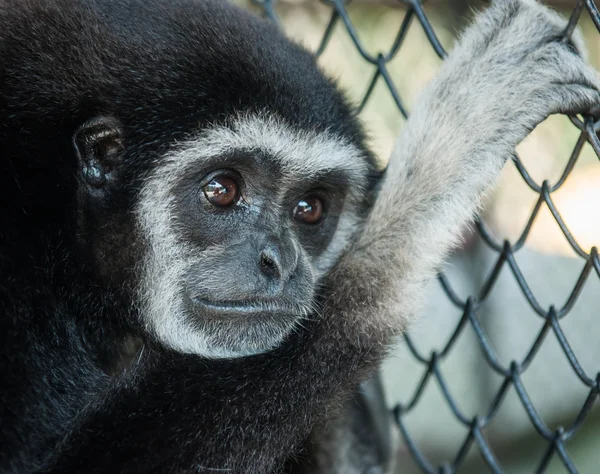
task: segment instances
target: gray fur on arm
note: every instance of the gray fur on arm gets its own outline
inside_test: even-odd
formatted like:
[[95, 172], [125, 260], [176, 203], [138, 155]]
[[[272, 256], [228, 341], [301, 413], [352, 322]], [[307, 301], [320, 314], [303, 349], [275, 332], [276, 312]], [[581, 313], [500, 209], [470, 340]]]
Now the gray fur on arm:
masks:
[[[379, 196], [358, 243], [339, 268], [333, 307], [344, 307], [347, 319], [372, 320], [373, 324], [400, 329], [419, 311], [422, 287], [438, 270], [444, 258], [459, 238], [461, 229], [472, 220], [484, 196], [493, 186], [504, 164], [520, 141], [540, 122], [551, 114], [559, 112], [586, 112], [600, 102], [600, 80], [597, 72], [586, 64], [580, 41], [576, 34], [571, 45], [561, 39], [567, 22], [549, 9], [532, 0], [502, 0], [477, 17], [475, 23], [465, 32], [436, 77], [423, 93], [394, 150]], [[373, 309], [365, 314], [366, 307]]]

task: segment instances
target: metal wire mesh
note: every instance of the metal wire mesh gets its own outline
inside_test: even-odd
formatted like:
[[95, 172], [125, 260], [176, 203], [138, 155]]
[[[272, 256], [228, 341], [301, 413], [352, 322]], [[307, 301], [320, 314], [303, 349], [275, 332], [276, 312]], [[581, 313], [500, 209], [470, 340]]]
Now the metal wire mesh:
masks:
[[[579, 430], [590, 413], [600, 391], [600, 374], [587, 373], [579, 362], [561, 326], [561, 322], [573, 309], [588, 278], [600, 278], [600, 260], [596, 246], [588, 253], [579, 245], [567, 226], [553, 200], [553, 195], [565, 182], [579, 158], [584, 145], [587, 141], [600, 159], [600, 121], [570, 117], [572, 123], [579, 131], [579, 138], [559, 179], [554, 184], [546, 180], [539, 184], [532, 178], [520, 158], [515, 154], [513, 164], [528, 187], [539, 196], [526, 225], [519, 238], [513, 242], [498, 240], [482, 220], [477, 222], [477, 228], [483, 241], [496, 255], [495, 265], [484, 281], [478, 282], [479, 291], [466, 299], [461, 299], [445, 275], [441, 273], [439, 280], [447, 298], [462, 312], [462, 317], [449, 335], [446, 344], [427, 355], [420, 352], [409, 335], [405, 336], [410, 353], [422, 365], [423, 375], [408, 403], [396, 406], [392, 413], [410, 453], [421, 470], [426, 473], [454, 473], [463, 465], [468, 452], [476, 446], [491, 473], [504, 472], [490, 444], [484, 435], [486, 429], [495, 418], [509, 390], [514, 389], [531, 423], [539, 435], [548, 444], [534, 472], [545, 472], [552, 458], [558, 457], [568, 473], [578, 473], [577, 469], [567, 450], [567, 445]], [[545, 204], [548, 208], [571, 248], [581, 258], [583, 268], [566, 301], [562, 306], [543, 307], [537, 300], [514, 257], [524, 246], [540, 210]], [[569, 425], [553, 430], [543, 421], [522, 382], [522, 376], [527, 370], [547, 337], [555, 337], [579, 381], [589, 392], [587, 397], [574, 421]], [[508, 268], [533, 311], [542, 320], [542, 326], [522, 360], [514, 359], [506, 366], [500, 361], [478, 316], [480, 308], [493, 290], [499, 274], [503, 267]], [[347, 11], [348, 2], [341, 0], [322, 0], [331, 10], [331, 16], [316, 52], [319, 56], [326, 50], [336, 26], [340, 25], [346, 30], [363, 60], [372, 65], [372, 77], [359, 105], [361, 111], [367, 104], [377, 83], [383, 80], [400, 114], [407, 118], [408, 112], [387, 65], [395, 58], [405, 39], [409, 26], [416, 21], [423, 30], [436, 54], [442, 59], [447, 55], [437, 37], [420, 0], [397, 0], [406, 7], [404, 18], [390, 49], [373, 56], [365, 48]], [[469, 326], [474, 330], [480, 348], [490, 369], [503, 379], [499, 389], [486, 409], [474, 417], [467, 416], [461, 409], [450, 389], [440, 364], [453, 349], [459, 336]], [[457, 421], [466, 428], [467, 434], [453, 458], [437, 466], [428, 460], [411, 435], [404, 418], [421, 402], [424, 388], [432, 377], [436, 380], [450, 409]], [[564, 36], [570, 36], [586, 9], [600, 34], [600, 12], [593, 0], [577, 0]], [[279, 24], [276, 5], [278, 0], [252, 0], [267, 16]]]

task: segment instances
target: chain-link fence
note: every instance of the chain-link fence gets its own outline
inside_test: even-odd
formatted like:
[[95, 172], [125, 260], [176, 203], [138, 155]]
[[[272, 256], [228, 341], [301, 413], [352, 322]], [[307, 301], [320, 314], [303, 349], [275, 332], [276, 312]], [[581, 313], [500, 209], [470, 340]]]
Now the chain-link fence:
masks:
[[[481, 241], [494, 254], [492, 269], [483, 277], [478, 277], [472, 295], [464, 297], [454, 289], [452, 279], [443, 274], [438, 278], [445, 296], [461, 315], [446, 336], [446, 341], [427, 354], [420, 350], [410, 334], [405, 336], [407, 350], [421, 366], [421, 374], [407, 402], [395, 406], [393, 414], [408, 452], [420, 470], [427, 473], [454, 473], [464, 467], [469, 452], [478, 451], [489, 472], [498, 473], [506, 472], [497, 457], [494, 444], [485, 433], [494, 421], [510, 390], [514, 390], [531, 425], [546, 445], [537, 460], [533, 472], [545, 472], [551, 462], [561, 461], [565, 472], [577, 473], [576, 461], [567, 449], [569, 443], [591, 417], [592, 409], [600, 390], [600, 374], [584, 369], [576, 354], [585, 348], [573, 347], [563, 329], [563, 323], [578, 303], [581, 292], [589, 279], [600, 279], [600, 260], [596, 246], [588, 250], [580, 245], [563, 218], [555, 202], [554, 196], [566, 182], [580, 158], [584, 145], [590, 144], [596, 156], [600, 158], [600, 121], [595, 123], [591, 118], [569, 117], [572, 124], [578, 131], [578, 137], [560, 176], [552, 181], [534, 179], [519, 156], [513, 156], [513, 165], [524, 182], [538, 197], [519, 236], [513, 240], [500, 240], [482, 218], [478, 221], [477, 228]], [[358, 106], [361, 112], [369, 102], [377, 84], [383, 83], [388, 89], [398, 114], [406, 118], [409, 113], [389, 66], [403, 46], [409, 28], [417, 22], [434, 52], [442, 59], [447, 55], [420, 0], [401, 0], [371, 3], [385, 3], [391, 8], [401, 5], [404, 15], [390, 48], [375, 55], [365, 46], [349, 12], [350, 2], [342, 0], [322, 0], [330, 10], [329, 19], [315, 52], [320, 56], [327, 50], [334, 32], [341, 29], [348, 35], [363, 61], [370, 65], [371, 75]], [[548, 209], [571, 249], [579, 259], [581, 267], [578, 277], [572, 282], [565, 303], [546, 305], [540, 302], [519, 265], [517, 254], [524, 248], [543, 206]], [[541, 346], [547, 338], [555, 338], [564, 357], [587, 395], [572, 421], [551, 428], [542, 418], [523, 381], [523, 377], [540, 351]], [[539, 325], [522, 356], [510, 355], [508, 362], [499, 357], [482, 320], [482, 308], [496, 288], [499, 275], [503, 268], [508, 270], [532, 310], [523, 317], [538, 318]], [[500, 379], [486, 405], [473, 416], [465, 411], [454, 395], [442, 366], [455, 347], [458, 339], [467, 330], [473, 331], [480, 351], [487, 366]], [[405, 419], [423, 400], [424, 389], [431, 379], [436, 382], [455, 420], [464, 427], [464, 435], [452, 456], [433, 462], [415, 439]], [[593, 41], [600, 42], [600, 12], [593, 0], [576, 0], [560, 5], [572, 8], [565, 38], [572, 34], [582, 15], [589, 15], [599, 35]], [[279, 24], [278, 9], [285, 0], [252, 0], [255, 6], [263, 10], [264, 14]], [[531, 278], [542, 278], [539, 272]], [[503, 311], [512, 311], [509, 305]], [[596, 314], [600, 318], [600, 306]], [[600, 453], [600, 441], [596, 446]], [[412, 73], [407, 67], [406, 74]], [[600, 369], [600, 361], [595, 368]]]

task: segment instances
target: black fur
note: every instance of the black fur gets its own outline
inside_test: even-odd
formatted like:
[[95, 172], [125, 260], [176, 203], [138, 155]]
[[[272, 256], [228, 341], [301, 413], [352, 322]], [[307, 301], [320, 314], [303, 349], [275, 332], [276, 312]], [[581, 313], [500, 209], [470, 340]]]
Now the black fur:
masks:
[[[0, 0], [0, 218], [0, 331], [5, 337], [0, 351], [0, 472], [210, 472], [213, 467], [236, 473], [275, 473], [287, 459], [299, 451], [316, 421], [336, 406], [335, 399], [350, 393], [365, 372], [355, 370], [377, 360], [381, 353], [368, 347], [343, 347], [339, 332], [329, 321], [315, 320], [274, 353], [239, 360], [209, 361], [169, 351], [149, 341], [132, 311], [130, 281], [140, 254], [130, 241], [135, 232], [130, 214], [139, 190], [158, 157], [193, 130], [242, 112], [270, 111], [295, 128], [329, 132], [344, 137], [366, 153], [372, 187], [379, 176], [351, 109], [332, 83], [320, 74], [311, 55], [287, 41], [274, 27], [220, 0]], [[80, 124], [101, 114], [117, 117], [122, 127], [129, 159], [123, 164], [123, 185], [92, 203], [78, 195], [77, 161], [71, 139]], [[121, 373], [134, 353], [134, 366]], [[141, 354], [135, 354], [140, 342], [146, 346]]]
[[[418, 313], [425, 283], [432, 278], [519, 142], [544, 118], [553, 112], [579, 112], [596, 108], [599, 86], [597, 73], [555, 39], [567, 24], [546, 8], [529, 0], [496, 1], [463, 36], [412, 113], [380, 186], [376, 185], [378, 174], [350, 109], [332, 83], [321, 76], [310, 54], [289, 43], [271, 26], [219, 0], [0, 0], [0, 218], [0, 331], [5, 338], [0, 357], [0, 471], [11, 473], [38, 471], [55, 473], [226, 472], [237, 474], [273, 474], [319, 445], [307, 441], [321, 422], [333, 416], [385, 354], [388, 343]], [[257, 113], [267, 110], [296, 131], [327, 132], [355, 145], [335, 148], [368, 163], [362, 181], [368, 181], [363, 220], [352, 220], [355, 240], [318, 286], [319, 310], [275, 350], [248, 358], [210, 360], [169, 350], [141, 323], [145, 317], [180, 316], [176, 311], [151, 311], [184, 291], [171, 285], [154, 306], [144, 306], [156, 293], [136, 293], [140, 272], [138, 263], [162, 260], [158, 280], [170, 283], [181, 280], [164, 278], [173, 256], [195, 264], [181, 245], [146, 247], [144, 239], [172, 243], [171, 233], [161, 241], [152, 231], [171, 228], [170, 185], [160, 189], [161, 157], [182, 139], [240, 112]], [[168, 221], [161, 227], [133, 217], [142, 204], [145, 216]], [[352, 424], [352, 418], [323, 428], [324, 437]], [[179, 318], [162, 319], [174, 340], [190, 334], [170, 329]], [[155, 195], [166, 201], [167, 212], [152, 213]], [[350, 447], [361, 435], [347, 438]], [[321, 465], [325, 455], [309, 465]]]

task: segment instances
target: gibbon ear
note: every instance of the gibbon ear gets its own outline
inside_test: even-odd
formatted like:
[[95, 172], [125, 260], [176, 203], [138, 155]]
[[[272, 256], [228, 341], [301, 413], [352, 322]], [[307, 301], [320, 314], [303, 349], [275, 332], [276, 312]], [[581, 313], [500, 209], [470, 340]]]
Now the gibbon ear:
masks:
[[76, 130], [73, 136], [73, 143], [78, 160], [79, 171], [85, 182], [92, 188], [100, 189], [116, 179], [118, 168], [122, 159], [123, 145], [122, 132], [119, 121], [115, 118], [110, 116], [99, 116], [85, 122]]

